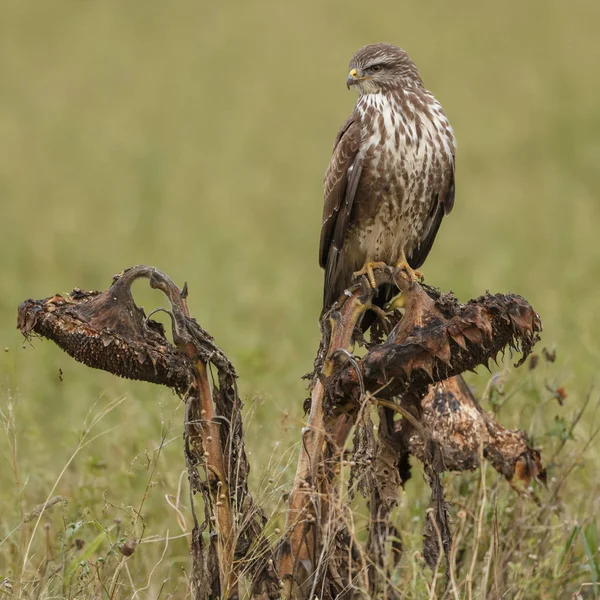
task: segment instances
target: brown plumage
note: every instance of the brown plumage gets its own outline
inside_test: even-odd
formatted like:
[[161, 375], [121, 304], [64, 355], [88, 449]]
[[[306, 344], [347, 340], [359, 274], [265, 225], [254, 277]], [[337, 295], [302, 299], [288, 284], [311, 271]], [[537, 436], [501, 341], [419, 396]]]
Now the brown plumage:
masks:
[[[433, 95], [425, 89], [417, 69], [404, 50], [389, 44], [381, 43], [366, 46], [358, 50], [351, 61], [347, 84], [358, 87], [359, 97], [354, 110], [337, 135], [331, 160], [325, 176], [325, 199], [320, 246], [320, 265], [325, 269], [324, 310], [328, 309], [352, 283], [352, 274], [370, 262], [383, 262], [390, 265], [406, 262], [413, 269], [420, 268], [429, 253], [443, 217], [451, 211], [455, 196], [454, 175], [455, 140], [452, 130], [442, 108]], [[393, 289], [381, 292], [378, 304], [382, 304], [393, 295]]]

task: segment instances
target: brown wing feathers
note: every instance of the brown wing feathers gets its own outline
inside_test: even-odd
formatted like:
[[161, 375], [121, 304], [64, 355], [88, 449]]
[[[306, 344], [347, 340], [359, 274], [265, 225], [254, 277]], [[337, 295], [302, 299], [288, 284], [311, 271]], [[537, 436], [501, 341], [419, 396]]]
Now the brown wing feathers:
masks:
[[434, 204], [427, 231], [421, 243], [407, 258], [410, 268], [417, 269], [423, 265], [432, 247], [444, 216], [450, 213], [454, 204], [455, 193], [454, 168], [452, 168], [449, 182], [445, 193], [440, 196]]
[[362, 170], [362, 164], [359, 157], [360, 139], [360, 124], [357, 115], [353, 114], [342, 127], [336, 139], [333, 155], [325, 176], [325, 200], [320, 245], [320, 264], [325, 270], [324, 307], [330, 306], [341, 292], [336, 284], [340, 268], [339, 260], [349, 222], [355, 195]]

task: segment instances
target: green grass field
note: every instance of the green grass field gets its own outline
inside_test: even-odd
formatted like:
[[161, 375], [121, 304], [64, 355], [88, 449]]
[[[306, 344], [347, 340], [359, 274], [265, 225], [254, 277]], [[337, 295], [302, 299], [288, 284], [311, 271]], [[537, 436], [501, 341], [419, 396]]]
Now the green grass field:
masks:
[[[15, 328], [17, 306], [22, 300], [69, 292], [72, 288], [105, 289], [114, 273], [137, 263], [153, 264], [189, 286], [192, 313], [235, 363], [247, 409], [247, 444], [251, 453], [253, 489], [273, 517], [270, 527], [283, 526], [281, 497], [293, 475], [307, 384], [299, 377], [310, 370], [318, 342], [322, 275], [317, 263], [323, 177], [335, 134], [356, 100], [344, 85], [348, 60], [356, 48], [368, 42], [387, 40], [405, 47], [449, 115], [458, 140], [456, 207], [445, 223], [424, 269], [427, 281], [466, 300], [488, 290], [523, 294], [539, 312], [545, 325], [541, 347], [556, 348], [557, 361], [514, 372], [507, 356], [504, 395], [494, 395], [503, 424], [529, 430], [549, 467], [549, 489], [535, 488], [536, 501], [515, 493], [487, 467], [483, 495], [480, 473], [445, 476], [465, 563], [458, 598], [599, 598], [599, 582], [600, 444], [592, 436], [599, 424], [597, 379], [600, 362], [600, 145], [599, 4], [585, 0], [488, 3], [320, 2], [200, 3], [8, 0], [2, 7], [0, 38], [0, 418], [0, 598], [186, 598], [190, 514], [182, 450], [182, 402], [167, 390], [117, 379], [78, 364], [49, 342], [25, 343]], [[396, 511], [406, 547], [396, 581], [405, 598], [427, 598], [430, 575], [418, 554], [428, 493], [417, 467]], [[161, 298], [140, 284], [136, 298], [148, 310]], [[64, 498], [38, 520], [29, 513], [51, 496]], [[118, 543], [143, 538], [128, 560], [118, 552]], [[490, 377], [485, 370], [468, 381], [480, 393]], [[589, 407], [571, 433], [569, 424], [590, 393]], [[568, 394], [562, 407], [550, 391], [560, 385]]]

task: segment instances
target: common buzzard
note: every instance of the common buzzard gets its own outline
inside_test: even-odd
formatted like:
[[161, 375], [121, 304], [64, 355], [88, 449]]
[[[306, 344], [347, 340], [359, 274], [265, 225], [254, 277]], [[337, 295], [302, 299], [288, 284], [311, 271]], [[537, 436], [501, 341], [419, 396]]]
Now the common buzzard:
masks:
[[[320, 265], [325, 269], [324, 310], [328, 309], [351, 284], [354, 276], [366, 274], [374, 287], [373, 268], [379, 263], [404, 268], [412, 278], [420, 276], [417, 271], [429, 253], [443, 218], [452, 209], [455, 195], [454, 174], [455, 141], [452, 129], [438, 101], [424, 86], [416, 66], [403, 49], [386, 43], [366, 45], [357, 51], [350, 62], [347, 86], [355, 86], [360, 93], [355, 108], [338, 133], [324, 183], [324, 207], [320, 246]], [[393, 289], [381, 290], [376, 304], [382, 305], [396, 293]]]

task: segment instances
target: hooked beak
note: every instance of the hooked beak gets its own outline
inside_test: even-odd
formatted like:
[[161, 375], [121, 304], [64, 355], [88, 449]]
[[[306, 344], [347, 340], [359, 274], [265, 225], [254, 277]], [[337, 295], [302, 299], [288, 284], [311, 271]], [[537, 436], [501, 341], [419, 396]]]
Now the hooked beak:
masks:
[[356, 68], [353, 68], [349, 73], [346, 81], [347, 89], [349, 90], [351, 86], [356, 85], [360, 79], [359, 74]]

